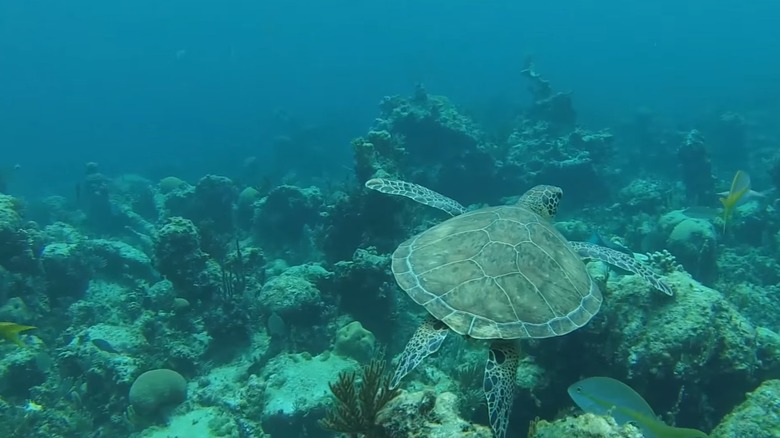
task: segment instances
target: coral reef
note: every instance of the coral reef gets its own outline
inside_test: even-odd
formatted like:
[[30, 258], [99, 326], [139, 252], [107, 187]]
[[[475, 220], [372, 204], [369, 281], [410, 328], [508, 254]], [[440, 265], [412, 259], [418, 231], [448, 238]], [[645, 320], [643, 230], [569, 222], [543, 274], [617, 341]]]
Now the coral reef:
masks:
[[630, 424], [626, 424], [622, 426], [616, 425], [614, 418], [594, 415], [594, 414], [587, 413], [573, 417], [565, 417], [562, 419], [551, 422], [544, 420], [534, 421], [529, 428], [528, 438], [558, 438], [562, 437], [573, 438], [642, 438], [642, 434], [637, 428]]
[[[236, 163], [238, 175], [176, 175], [168, 168], [154, 175], [114, 174], [91, 162], [78, 177], [78, 192], [35, 194], [0, 185], [0, 323], [38, 327], [0, 345], [0, 437], [125, 436], [133, 438], [303, 436], [490, 437], [483, 389], [485, 344], [454, 336], [430, 359], [410, 374], [399, 390], [387, 390], [389, 366], [375, 357], [398, 352], [427, 315], [401, 291], [394, 280], [391, 254], [407, 238], [449, 218], [445, 212], [368, 191], [363, 184], [373, 177], [402, 178], [446, 193], [471, 208], [516, 202], [518, 195], [535, 184], [561, 185], [566, 199], [555, 225], [569, 240], [595, 240], [646, 262], [674, 288], [674, 297], [652, 293], [642, 279], [591, 261], [586, 268], [605, 296], [600, 311], [587, 325], [565, 337], [522, 341], [508, 436], [540, 437], [639, 437], [633, 425], [618, 426], [612, 418], [576, 413], [566, 395], [567, 386], [589, 376], [608, 376], [630, 383], [668, 424], [712, 430], [712, 437], [776, 437], [780, 368], [780, 203], [780, 162], [772, 133], [755, 134], [753, 114], [720, 111], [697, 129], [663, 126], [660, 118], [645, 110], [613, 130], [585, 126], [575, 107], [575, 94], [556, 90], [529, 59], [520, 77], [528, 83], [531, 101], [499, 121], [481, 122], [478, 112], [418, 86], [410, 96], [388, 96], [380, 101], [377, 120], [338, 152], [320, 133], [280, 113], [284, 129], [269, 140], [271, 150]], [[714, 179], [732, 173], [735, 166], [752, 174], [755, 185], [724, 230]], [[352, 173], [341, 181], [325, 174], [322, 163], [352, 152]]]
[[778, 412], [780, 392], [780, 380], [770, 380], [765, 382], [754, 391], [747, 395], [747, 400], [736, 407], [709, 435], [713, 438], [747, 437], [760, 438], [767, 438], [780, 436], [780, 416]]

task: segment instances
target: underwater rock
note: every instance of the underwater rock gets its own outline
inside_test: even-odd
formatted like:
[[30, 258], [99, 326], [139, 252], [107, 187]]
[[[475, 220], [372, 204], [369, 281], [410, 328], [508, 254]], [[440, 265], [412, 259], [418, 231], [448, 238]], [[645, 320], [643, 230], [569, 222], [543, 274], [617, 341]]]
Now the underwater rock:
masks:
[[573, 129], [576, 123], [576, 113], [573, 107], [571, 93], [554, 92], [548, 80], [544, 79], [541, 74], [536, 71], [533, 61], [530, 58], [526, 60], [525, 67], [520, 73], [531, 81], [529, 89], [532, 94], [533, 102], [531, 106], [527, 111], [527, 115], [532, 119], [550, 124], [560, 131], [564, 131]]
[[685, 269], [689, 273], [698, 281], [710, 285], [717, 279], [718, 269], [717, 259], [718, 255], [717, 233], [712, 223], [706, 220], [691, 218], [685, 215], [680, 211], [671, 211], [660, 218], [658, 225], [658, 234], [667, 241], [665, 247]]
[[393, 325], [390, 320], [395, 302], [396, 290], [393, 284], [389, 282], [390, 268], [390, 254], [379, 255], [374, 247], [367, 249], [357, 249], [353, 255], [351, 261], [338, 261], [334, 267], [335, 275], [333, 288], [342, 298], [341, 306], [356, 319], [364, 321], [367, 328], [382, 338], [392, 337], [391, 329]]
[[195, 196], [195, 187], [179, 179], [179, 183], [168, 185], [169, 184], [161, 185], [163, 181], [158, 184], [158, 189], [160, 193], [155, 199], [156, 203], [161, 206], [162, 213], [160, 217], [171, 217], [176, 216], [187, 217], [191, 216], [193, 208]]
[[513, 190], [511, 194], [517, 195], [520, 187], [529, 188], [538, 184], [554, 184], [562, 188], [567, 199], [567, 205], [577, 207], [576, 203], [605, 201], [609, 195], [608, 185], [600, 168], [611, 153], [612, 136], [605, 132], [592, 132], [582, 129], [564, 134], [549, 132], [550, 126], [527, 119], [521, 119], [513, 132], [509, 135], [506, 156], [496, 170], [502, 185]]
[[621, 212], [629, 214], [650, 214], [657, 213], [666, 207], [668, 194], [671, 189], [668, 184], [661, 180], [636, 178], [631, 180], [629, 184], [621, 189], [618, 194], [618, 199]]
[[135, 414], [147, 418], [152, 418], [163, 413], [162, 411], [173, 409], [187, 399], [187, 382], [180, 374], [175, 371], [167, 369], [154, 369], [141, 374], [132, 385], [129, 392], [129, 402], [133, 409]]
[[237, 225], [243, 229], [250, 229], [255, 209], [255, 202], [260, 201], [263, 197], [261, 193], [254, 187], [246, 187], [239, 193], [236, 205], [236, 209], [235, 213]]
[[305, 259], [311, 259], [306, 253], [312, 253], [309, 231], [322, 223], [321, 212], [324, 208], [324, 202], [320, 189], [316, 187], [302, 188], [290, 185], [283, 185], [274, 188], [261, 200], [253, 204], [255, 208], [252, 220], [252, 229], [255, 239], [271, 258], [281, 257], [289, 261]]
[[747, 395], [747, 400], [740, 404], [729, 414], [720, 423], [710, 434], [710, 438], [730, 438], [739, 437], [762, 438], [775, 438], [780, 436], [780, 380], [768, 380], [763, 383], [754, 391]]
[[462, 438], [492, 438], [493, 434], [489, 427], [472, 423], [459, 417], [459, 398], [451, 392], [445, 392], [438, 394], [432, 391], [421, 391], [412, 393], [403, 392], [397, 397], [390, 401], [378, 416], [378, 422], [391, 437]]
[[372, 129], [363, 137], [358, 137], [352, 141], [352, 145], [355, 162], [355, 170], [358, 181], [361, 185], [372, 178], [390, 177], [398, 173], [398, 166], [404, 154], [401, 139], [393, 137], [391, 133], [386, 130], [376, 130]]
[[27, 323], [31, 322], [35, 315], [28, 307], [22, 298], [18, 297], [10, 297], [0, 308], [0, 321], [14, 321], [18, 323]]
[[318, 265], [303, 265], [287, 269], [280, 275], [269, 280], [263, 287], [260, 293], [259, 301], [262, 307], [269, 313], [275, 312], [289, 324], [298, 324], [309, 325], [321, 320], [321, 310], [325, 306], [319, 289], [316, 284], [318, 279], [327, 278], [333, 274]]
[[175, 191], [186, 187], [190, 185], [187, 182], [177, 177], [173, 176], [163, 177], [158, 183], [157, 186], [159, 190], [163, 195], [167, 195]]
[[716, 198], [715, 179], [709, 154], [703, 138], [700, 132], [694, 129], [686, 133], [677, 151], [682, 171], [682, 178], [686, 191], [686, 202], [691, 206], [707, 205]]
[[206, 175], [198, 181], [195, 187], [193, 202], [193, 209], [187, 217], [197, 223], [202, 232], [205, 226], [211, 228], [210, 232], [217, 234], [234, 233], [233, 218], [233, 208], [238, 196], [238, 190], [233, 181], [224, 176]]
[[455, 105], [443, 96], [429, 95], [419, 86], [415, 94], [409, 98], [398, 96], [384, 97], [380, 103], [380, 115], [372, 131], [389, 133], [392, 139], [385, 138], [382, 142], [377, 142], [377, 135], [368, 135], [369, 142], [376, 145], [383, 144], [388, 146], [375, 149], [379, 154], [376, 158], [389, 160], [397, 163], [402, 155], [414, 167], [449, 162], [465, 152], [476, 150], [482, 141], [484, 134], [476, 123], [467, 116], [459, 112]]
[[30, 243], [30, 239], [23, 218], [23, 207], [21, 202], [12, 196], [0, 194], [0, 265], [11, 272], [30, 273], [36, 272], [37, 264]]
[[23, 404], [25, 400], [31, 398], [30, 392], [33, 387], [43, 384], [46, 380], [46, 372], [40, 365], [38, 358], [38, 354], [33, 348], [21, 348], [11, 344], [6, 346], [1, 346], [7, 349], [0, 358], [0, 394], [2, 394], [4, 399], [15, 402], [17, 404]]
[[402, 178], [408, 179], [435, 190], [445, 190], [454, 198], [466, 203], [484, 202], [492, 191], [487, 190], [490, 186], [485, 176], [495, 174], [495, 161], [490, 153], [497, 147], [486, 140], [485, 134], [471, 118], [461, 113], [456, 106], [445, 97], [430, 95], [419, 85], [413, 96], [408, 98], [399, 96], [385, 97], [380, 104], [380, 116], [365, 139], [358, 139], [353, 142], [359, 178], [364, 181], [368, 176]]
[[85, 293], [92, 275], [93, 268], [81, 244], [73, 243], [52, 243], [45, 246], [41, 254], [41, 264], [46, 281], [48, 296], [53, 297], [64, 297], [79, 298]]
[[209, 276], [206, 272], [209, 258], [202, 250], [200, 244], [200, 236], [197, 228], [192, 221], [181, 217], [171, 217], [158, 231], [155, 246], [155, 263], [159, 272], [169, 280], [180, 290], [185, 293], [196, 294], [204, 289], [211, 291], [216, 287], [213, 282], [207, 281]]
[[98, 164], [94, 162], [90, 162], [85, 164], [85, 176], [78, 188], [78, 197], [80, 205], [84, 209], [88, 223], [95, 229], [104, 232], [110, 232], [117, 231], [118, 221], [115, 220], [115, 206], [111, 197], [112, 191], [112, 180], [107, 176], [100, 173]]
[[636, 427], [629, 423], [619, 426], [612, 417], [595, 415], [590, 413], [574, 416], [576, 417], [569, 416], [550, 422], [544, 420], [540, 420], [532, 422], [529, 428], [528, 438], [638, 438], [642, 438], [642, 434]]
[[[146, 289], [146, 293], [144, 299], [144, 307], [156, 311], [169, 311], [176, 310], [176, 306], [174, 302], [177, 298], [177, 293], [172, 282], [169, 280], [165, 279], [160, 281], [156, 282]], [[178, 298], [186, 300], [184, 298]]]
[[129, 216], [135, 216], [134, 221], [152, 222], [156, 222], [159, 218], [160, 209], [156, 199], [156, 192], [151, 181], [141, 175], [129, 173], [121, 175], [113, 180], [113, 187], [117, 196], [121, 197], [122, 203], [126, 212]]
[[[119, 406], [113, 406], [116, 400], [124, 394], [133, 382], [143, 359], [135, 357], [147, 346], [146, 338], [136, 328], [105, 324], [96, 324], [75, 334], [68, 344], [61, 349], [57, 357], [58, 367], [63, 377], [74, 379], [84, 383], [84, 389], [79, 391], [79, 396], [86, 400], [89, 406], [113, 407], [119, 410]], [[94, 344], [94, 340], [100, 340], [110, 344], [116, 353], [108, 352]]]
[[360, 322], [354, 321], [342, 327], [336, 332], [336, 339], [334, 345], [334, 353], [340, 356], [351, 358], [361, 363], [367, 362], [375, 355], [376, 341], [374, 334], [363, 328]]
[[[94, 341], [99, 340], [110, 345], [114, 352], [111, 354], [133, 355], [138, 353], [144, 349], [148, 344], [144, 336], [137, 328], [100, 323], [80, 331], [66, 348], [76, 348], [89, 350], [94, 347], [102, 351], [107, 352], [104, 349], [94, 345]], [[91, 362], [95, 361], [94, 351], [90, 351], [89, 356], [83, 357]], [[118, 375], [116, 381], [120, 381], [125, 380]], [[135, 370], [130, 371], [132, 374]]]
[[104, 263], [99, 272], [113, 281], [131, 283], [139, 280], [150, 283], [156, 282], [160, 277], [153, 268], [153, 264], [151, 260], [146, 254], [134, 247], [122, 241], [102, 239], [94, 239], [85, 243], [86, 249], [90, 256], [100, 258]]
[[[609, 345], [607, 355], [613, 369], [618, 370], [635, 389], [647, 397], [651, 405], [673, 404], [682, 384], [686, 394], [708, 394], [709, 411], [688, 412], [700, 418], [707, 414], [722, 414], [734, 405], [741, 393], [754, 385], [758, 376], [771, 371], [772, 360], [757, 358], [757, 332], [753, 325], [730, 304], [720, 292], [707, 288], [681, 272], [674, 272], [665, 277], [675, 291], [674, 299], [648, 294], [646, 285], [637, 276], [625, 276], [609, 286], [610, 294], [605, 300], [601, 314], [615, 330], [605, 333], [605, 338], [598, 339], [599, 345]], [[729, 391], [723, 391], [723, 381], [729, 382]], [[695, 424], [685, 424], [686, 427], [703, 427]], [[771, 354], [765, 347], [763, 355]]]
[[[327, 437], [332, 435], [319, 428], [317, 419], [324, 417], [326, 406], [332, 401], [328, 383], [342, 371], [356, 370], [359, 366], [356, 362], [326, 352], [314, 357], [308, 354], [282, 354], [270, 360], [264, 369], [260, 377], [264, 389], [262, 403], [262, 422], [263, 430], [272, 436], [287, 437], [302, 436], [306, 430], [311, 437]], [[250, 403], [257, 404], [256, 400]]]
[[332, 196], [322, 233], [321, 246], [328, 263], [334, 264], [352, 259], [358, 251], [364, 250], [365, 242], [370, 242], [375, 249], [368, 252], [388, 254], [394, 250], [398, 243], [408, 236], [408, 225], [413, 220], [406, 214], [401, 214], [409, 204], [402, 199], [386, 196], [360, 187], [351, 193]]

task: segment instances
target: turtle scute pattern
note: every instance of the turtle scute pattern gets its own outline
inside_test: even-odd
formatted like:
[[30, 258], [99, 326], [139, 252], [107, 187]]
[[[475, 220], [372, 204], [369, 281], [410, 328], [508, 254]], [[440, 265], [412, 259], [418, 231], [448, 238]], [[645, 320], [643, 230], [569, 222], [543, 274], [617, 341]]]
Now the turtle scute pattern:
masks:
[[563, 335], [583, 326], [599, 309], [602, 299], [600, 291], [588, 275], [579, 256], [572, 251], [565, 240], [551, 224], [523, 206], [517, 205], [485, 208], [454, 217], [402, 243], [393, 255], [392, 269], [399, 284], [415, 302], [425, 307], [431, 315], [440, 320], [457, 333], [479, 339], [501, 339], [540, 338]]

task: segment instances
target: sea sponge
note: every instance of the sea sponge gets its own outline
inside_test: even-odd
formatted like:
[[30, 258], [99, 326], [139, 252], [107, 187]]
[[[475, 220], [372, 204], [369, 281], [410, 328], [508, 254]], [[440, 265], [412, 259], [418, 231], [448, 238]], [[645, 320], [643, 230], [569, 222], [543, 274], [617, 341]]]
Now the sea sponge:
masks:
[[129, 394], [129, 401], [135, 413], [142, 416], [153, 416], [162, 409], [167, 409], [175, 407], [186, 400], [187, 392], [187, 382], [178, 372], [168, 369], [154, 369], [140, 375], [131, 386]]
[[336, 339], [334, 349], [335, 353], [343, 357], [349, 357], [361, 362], [366, 362], [372, 358], [374, 354], [376, 340], [374, 334], [362, 327], [361, 323], [357, 321], [353, 321], [337, 331]]

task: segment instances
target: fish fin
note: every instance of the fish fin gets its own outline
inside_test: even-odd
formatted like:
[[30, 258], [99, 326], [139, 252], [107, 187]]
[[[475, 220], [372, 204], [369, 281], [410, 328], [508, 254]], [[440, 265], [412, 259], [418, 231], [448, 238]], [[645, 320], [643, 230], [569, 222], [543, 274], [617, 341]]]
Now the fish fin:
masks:
[[26, 347], [19, 337], [20, 332], [33, 329], [37, 327], [22, 325], [10, 322], [0, 322], [0, 337], [14, 343], [20, 347]]

